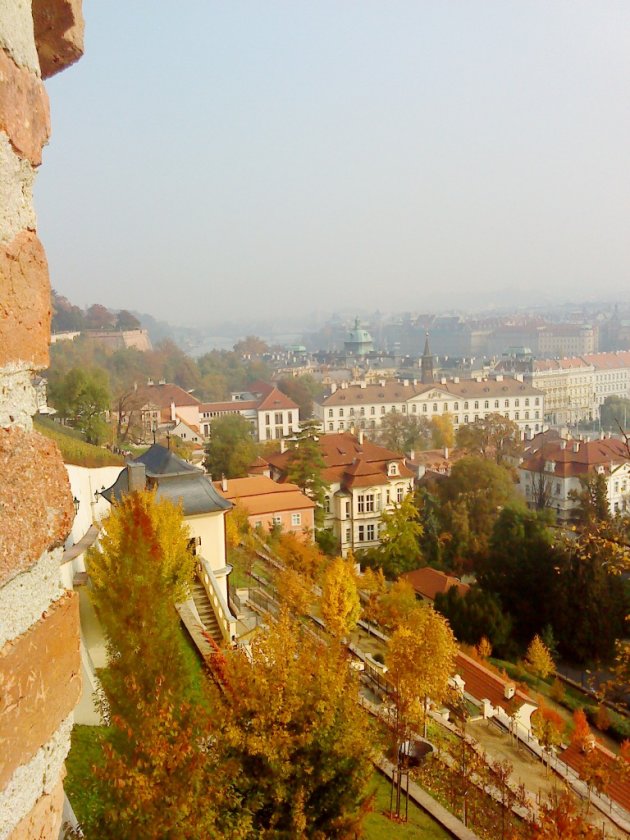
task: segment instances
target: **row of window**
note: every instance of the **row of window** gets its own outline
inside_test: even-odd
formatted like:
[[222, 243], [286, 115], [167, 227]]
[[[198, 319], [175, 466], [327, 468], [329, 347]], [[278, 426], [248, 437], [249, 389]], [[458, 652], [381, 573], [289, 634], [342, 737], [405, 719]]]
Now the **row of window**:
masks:
[[[274, 416], [275, 418], [275, 425], [281, 425], [284, 423], [283, 412], [275, 412]], [[265, 417], [265, 425], [271, 425], [271, 414], [266, 412]], [[293, 416], [292, 411], [289, 411], [287, 417], [287, 421], [290, 425], [293, 421]]]
[[[291, 513], [291, 523], [292, 527], [298, 527], [302, 524], [301, 513]], [[277, 526], [282, 525], [282, 516], [278, 514], [273, 516], [273, 524]], [[263, 524], [258, 522], [255, 524]]]
[[[365, 493], [357, 496], [357, 513], [365, 513], [378, 512], [380, 509], [380, 496], [373, 493]], [[404, 486], [397, 486], [395, 495], [397, 503], [402, 502], [404, 497]], [[331, 513], [331, 497], [326, 495], [324, 503], [324, 508], [327, 513]], [[344, 508], [345, 518], [350, 518], [351, 514], [351, 502], [347, 500]], [[387, 488], [385, 492], [385, 504], [389, 505], [392, 500], [391, 488]]]
[[[514, 421], [535, 419], [540, 420], [540, 411], [536, 409], [533, 413], [529, 411], [525, 411], [522, 419], [519, 411], [514, 412]], [[365, 420], [361, 420], [358, 424], [359, 428], [367, 428], [376, 429], [376, 420], [370, 420], [368, 427]], [[471, 422], [470, 415], [465, 414], [462, 420], [463, 424], [467, 424], [473, 422], [480, 420], [480, 415], [475, 414]], [[340, 420], [336, 423], [339, 431], [345, 431], [345, 421]], [[335, 432], [335, 423], [329, 420], [328, 425], [328, 432]], [[460, 415], [453, 415], [453, 422], [455, 426], [460, 424]], [[507, 419], [511, 419], [508, 411], [503, 414]], [[350, 430], [353, 426], [353, 423], [349, 422], [348, 427]], [[538, 431], [538, 424], [535, 429]]]
[[[451, 410], [449, 403], [444, 402], [442, 408], [443, 412], [447, 412]], [[483, 403], [483, 408], [489, 411], [491, 401], [486, 399]], [[366, 412], [366, 406], [361, 406], [359, 410], [359, 416], [365, 416]], [[478, 410], [482, 401], [476, 400], [473, 403], [473, 409]], [[514, 398], [514, 408], [520, 408], [520, 398]], [[417, 403], [411, 403], [411, 413], [417, 413]], [[344, 407], [338, 408], [338, 418], [344, 417]], [[380, 408], [380, 414], [383, 415], [387, 413], [387, 407], [383, 404]], [[422, 403], [422, 413], [428, 413], [428, 404]], [[369, 414], [373, 416], [376, 414], [376, 407], [371, 405]], [[328, 412], [328, 418], [334, 417], [334, 409], [329, 407]], [[500, 408], [500, 400], [496, 399], [493, 406], [496, 410]], [[504, 399], [504, 408], [510, 408], [510, 399]], [[469, 401], [463, 401], [463, 410], [469, 410]], [[452, 409], [454, 411], [459, 411], [459, 402], [454, 402]], [[438, 403], [433, 403], [432, 408], [433, 412], [438, 412], [439, 408]], [[349, 407], [349, 416], [355, 416], [355, 407]], [[524, 398], [524, 403], [525, 407], [530, 407], [530, 398]], [[402, 404], [401, 409], [401, 413], [407, 413], [407, 404]], [[537, 397], [534, 400], [534, 405], [539, 406], [541, 398]], [[397, 413], [397, 406], [391, 405], [391, 413]]]

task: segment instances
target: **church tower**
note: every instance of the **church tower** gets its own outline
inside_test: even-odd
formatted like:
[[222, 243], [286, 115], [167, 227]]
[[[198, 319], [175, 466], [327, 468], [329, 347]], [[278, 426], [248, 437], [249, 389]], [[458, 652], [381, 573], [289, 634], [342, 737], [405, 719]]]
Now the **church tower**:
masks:
[[422, 384], [432, 384], [434, 380], [433, 361], [433, 356], [430, 351], [429, 342], [429, 333], [427, 332], [423, 354], [421, 358], [421, 380]]

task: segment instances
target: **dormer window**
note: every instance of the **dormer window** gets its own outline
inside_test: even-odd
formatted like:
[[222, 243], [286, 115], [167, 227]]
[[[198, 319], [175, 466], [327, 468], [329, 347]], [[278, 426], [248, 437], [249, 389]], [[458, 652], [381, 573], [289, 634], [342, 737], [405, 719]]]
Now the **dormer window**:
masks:
[[399, 473], [398, 468], [398, 464], [395, 462], [390, 462], [388, 466], [388, 475], [391, 476], [397, 476]]

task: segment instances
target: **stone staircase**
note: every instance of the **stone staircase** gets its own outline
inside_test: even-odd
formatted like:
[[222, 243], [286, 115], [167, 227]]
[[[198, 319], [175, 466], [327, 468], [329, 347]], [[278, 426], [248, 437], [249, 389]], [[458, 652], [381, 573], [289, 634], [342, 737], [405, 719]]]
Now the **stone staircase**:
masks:
[[207, 632], [219, 646], [223, 644], [223, 637], [214, 610], [203, 585], [199, 580], [195, 578], [192, 588], [192, 597], [204, 627]]

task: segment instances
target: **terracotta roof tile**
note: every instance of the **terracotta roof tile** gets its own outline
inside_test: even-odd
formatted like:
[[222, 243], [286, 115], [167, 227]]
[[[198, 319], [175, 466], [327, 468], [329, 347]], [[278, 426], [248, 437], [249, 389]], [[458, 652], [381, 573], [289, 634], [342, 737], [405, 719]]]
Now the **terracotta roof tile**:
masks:
[[431, 600], [435, 599], [436, 594], [440, 593], [443, 594], [453, 587], [456, 587], [460, 595], [466, 595], [470, 588], [467, 584], [462, 583], [458, 578], [448, 575], [431, 567], [427, 566], [404, 574], [403, 576], [413, 587], [417, 593]]

